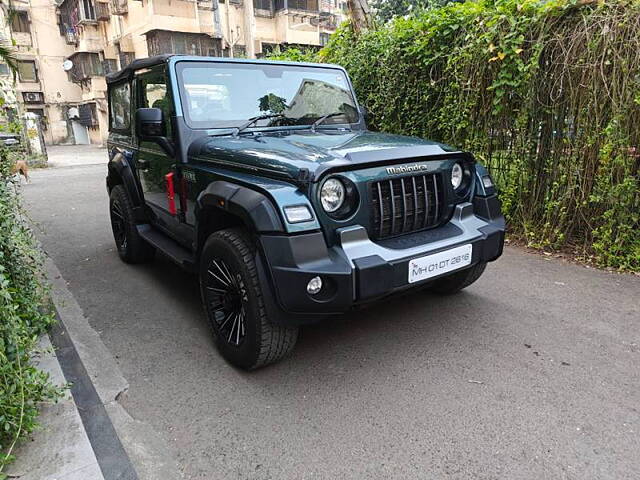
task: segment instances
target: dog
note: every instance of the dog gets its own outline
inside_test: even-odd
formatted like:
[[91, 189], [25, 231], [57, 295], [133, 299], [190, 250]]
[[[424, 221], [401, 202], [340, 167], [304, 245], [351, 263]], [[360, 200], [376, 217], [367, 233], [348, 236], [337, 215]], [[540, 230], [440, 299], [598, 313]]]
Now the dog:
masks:
[[31, 183], [30, 182], [28, 171], [28, 166], [26, 161], [24, 160], [18, 160], [17, 162], [16, 160], [13, 170], [13, 174], [16, 175], [22, 175], [25, 179], [27, 183]]

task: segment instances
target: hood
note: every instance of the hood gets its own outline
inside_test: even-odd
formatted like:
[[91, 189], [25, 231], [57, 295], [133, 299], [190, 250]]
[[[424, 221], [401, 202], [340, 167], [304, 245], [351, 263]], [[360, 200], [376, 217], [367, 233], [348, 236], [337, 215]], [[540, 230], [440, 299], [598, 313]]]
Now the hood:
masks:
[[318, 179], [327, 170], [336, 168], [345, 169], [361, 164], [390, 163], [396, 161], [424, 159], [420, 157], [438, 156], [458, 150], [443, 144], [414, 137], [408, 137], [368, 131], [345, 131], [322, 130], [315, 132], [304, 130], [299, 132], [291, 131], [276, 132], [270, 131], [261, 135], [250, 135], [199, 138], [189, 149], [189, 156], [195, 160], [216, 162], [236, 167], [254, 170], [269, 171], [290, 177], [298, 178], [301, 170], [306, 169], [312, 178]]

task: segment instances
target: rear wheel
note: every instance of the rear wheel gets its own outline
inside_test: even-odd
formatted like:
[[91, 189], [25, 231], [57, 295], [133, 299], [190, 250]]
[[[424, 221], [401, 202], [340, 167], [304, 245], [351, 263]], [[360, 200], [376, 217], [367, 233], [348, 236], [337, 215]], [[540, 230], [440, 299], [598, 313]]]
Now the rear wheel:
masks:
[[475, 265], [469, 268], [452, 274], [435, 281], [434, 285], [431, 288], [432, 291], [439, 294], [446, 295], [454, 294], [467, 287], [480, 278], [486, 267], [486, 261]]
[[115, 185], [111, 191], [110, 196], [110, 219], [115, 242], [119, 254], [122, 260], [128, 263], [142, 263], [150, 261], [154, 258], [155, 252], [155, 248], [150, 245], [139, 235], [137, 230], [132, 207], [128, 197], [122, 185]]
[[218, 349], [225, 359], [236, 366], [249, 370], [264, 366], [279, 360], [292, 351], [297, 340], [298, 328], [282, 326], [274, 323], [268, 318], [263, 299], [263, 291], [259, 279], [254, 259], [256, 250], [253, 241], [243, 229], [227, 229], [212, 234], [205, 243], [202, 253], [200, 265], [200, 286], [203, 303]]

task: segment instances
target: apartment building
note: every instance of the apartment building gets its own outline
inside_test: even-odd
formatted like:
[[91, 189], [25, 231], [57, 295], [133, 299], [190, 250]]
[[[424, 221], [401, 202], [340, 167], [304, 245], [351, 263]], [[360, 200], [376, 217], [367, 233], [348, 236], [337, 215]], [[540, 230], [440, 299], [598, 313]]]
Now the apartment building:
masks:
[[[15, 105], [10, 105], [20, 114], [32, 112], [40, 116], [46, 143], [69, 143], [75, 141], [68, 116], [69, 108], [78, 106], [81, 96], [81, 86], [68, 81], [68, 76], [61, 67], [65, 59], [74, 53], [74, 47], [67, 44], [59, 34], [56, 18], [57, 6], [50, 0], [13, 0], [8, 7], [5, 3], [2, 13], [6, 27], [3, 37], [7, 45], [13, 45], [17, 68], [15, 79]], [[11, 85], [13, 78], [7, 66], [0, 64], [0, 72], [5, 84]]]
[[13, 5], [19, 15], [12, 15], [11, 32], [19, 52], [18, 84], [19, 100], [24, 109], [37, 110], [46, 124], [46, 143], [103, 143], [108, 133], [105, 75], [124, 67], [134, 59], [167, 53], [209, 56], [246, 57], [260, 57], [277, 47], [300, 46], [321, 47], [343, 19], [344, 0], [57, 0], [58, 4], [45, 0], [14, 0]]

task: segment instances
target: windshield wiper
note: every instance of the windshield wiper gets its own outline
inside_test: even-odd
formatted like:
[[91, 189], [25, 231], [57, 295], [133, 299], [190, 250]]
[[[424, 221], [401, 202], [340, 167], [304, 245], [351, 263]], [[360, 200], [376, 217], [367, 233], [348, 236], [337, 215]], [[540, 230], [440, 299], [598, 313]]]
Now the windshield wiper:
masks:
[[329, 114], [328, 114], [321, 117], [316, 120], [311, 126], [311, 131], [315, 133], [316, 129], [316, 127], [323, 123], [326, 120], [333, 117], [344, 115], [344, 113], [342, 112], [334, 112]]
[[253, 117], [247, 120], [245, 123], [238, 127], [236, 127], [236, 130], [233, 135], [237, 136], [243, 131], [258, 121], [266, 119], [282, 117], [285, 117], [285, 115], [281, 113], [276, 113], [274, 114], [265, 114]]

